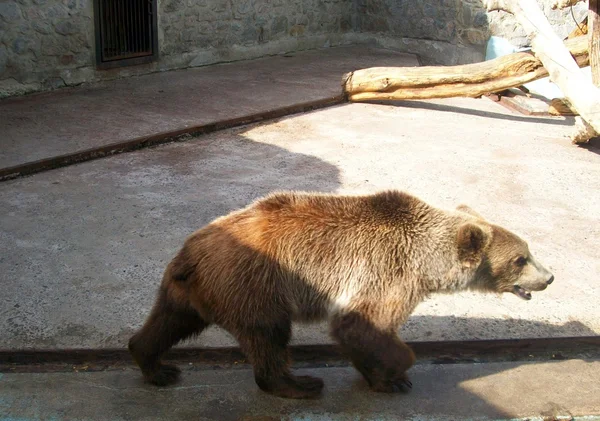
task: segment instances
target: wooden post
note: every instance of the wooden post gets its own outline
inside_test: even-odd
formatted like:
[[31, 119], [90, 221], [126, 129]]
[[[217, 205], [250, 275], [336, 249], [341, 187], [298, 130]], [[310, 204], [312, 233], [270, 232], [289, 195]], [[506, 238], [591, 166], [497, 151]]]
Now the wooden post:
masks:
[[592, 81], [595, 85], [600, 87], [600, 27], [599, 4], [599, 0], [589, 0], [588, 15], [588, 27], [589, 47], [588, 49], [591, 69], [592, 77]]
[[523, 27], [532, 40], [532, 49], [534, 53], [540, 60], [548, 71], [551, 79], [561, 90], [565, 96], [578, 111], [585, 130], [579, 130], [572, 138], [573, 142], [584, 142], [600, 132], [600, 89], [592, 83], [586, 81], [583, 74], [562, 42], [554, 32], [550, 24], [540, 8], [536, 0], [483, 0], [488, 10], [503, 10], [514, 15], [516, 19]]

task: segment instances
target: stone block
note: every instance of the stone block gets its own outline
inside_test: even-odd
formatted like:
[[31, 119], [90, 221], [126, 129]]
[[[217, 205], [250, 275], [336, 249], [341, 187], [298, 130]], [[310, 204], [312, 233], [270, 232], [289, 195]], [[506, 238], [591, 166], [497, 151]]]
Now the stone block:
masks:
[[197, 16], [186, 16], [184, 19], [184, 26], [187, 28], [197, 28], [198, 26], [198, 21]]
[[475, 15], [473, 22], [474, 26], [477, 27], [487, 26], [488, 24], [488, 16], [486, 12], [484, 11], [478, 11]]
[[169, 13], [170, 13], [182, 10], [185, 8], [185, 0], [164, 0], [162, 3], [162, 12]]
[[237, 19], [243, 18], [254, 13], [253, 3], [252, 0], [239, 0], [233, 3], [233, 17]]
[[273, 19], [271, 26], [271, 33], [274, 35], [278, 35], [284, 33], [286, 33], [288, 29], [288, 18], [285, 16], [278, 16]]
[[62, 78], [58, 77], [52, 77], [43, 81], [43, 84], [45, 88], [52, 89], [57, 89], [66, 86], [65, 82]]
[[181, 41], [186, 42], [192, 42], [196, 40], [198, 38], [196, 29], [187, 29], [181, 32]]
[[486, 44], [489, 37], [487, 32], [476, 29], [469, 29], [464, 32], [464, 36], [469, 43], [475, 45], [482, 45]]
[[59, 63], [64, 66], [67, 66], [73, 63], [74, 61], [74, 55], [72, 54], [65, 54], [59, 57]]
[[471, 25], [473, 17], [472, 16], [472, 12], [471, 5], [464, 3], [462, 6], [462, 23], [467, 26]]
[[258, 35], [258, 29], [256, 23], [251, 19], [245, 19], [243, 22], [241, 36], [241, 41], [245, 43], [251, 41], [257, 41]]
[[9, 23], [18, 21], [22, 18], [22, 14], [19, 6], [16, 2], [12, 1], [2, 1], [0, 4], [0, 18]]
[[71, 35], [76, 34], [81, 32], [81, 26], [72, 19], [64, 20], [57, 21], [54, 25], [55, 30], [58, 34], [65, 35]]
[[294, 25], [290, 28], [289, 33], [291, 36], [298, 37], [303, 35], [305, 31], [305, 26], [303, 25], [296, 25], [298, 24]]
[[51, 19], [61, 18], [65, 18], [69, 16], [68, 9], [61, 4], [57, 4], [51, 6], [46, 9], [46, 16]]
[[210, 7], [211, 11], [218, 13], [222, 13], [226, 12], [230, 14], [231, 14], [231, 4], [229, 0], [211, 0], [209, 4], [210, 4]]
[[201, 34], [212, 34], [214, 31], [214, 25], [210, 22], [205, 21], [203, 22], [198, 22], [197, 25], [198, 32]]
[[47, 36], [42, 38], [41, 46], [41, 50], [44, 55], [53, 56], [58, 56], [62, 55], [67, 54], [73, 51], [71, 48], [73, 43], [68, 38], [64, 38], [60, 36]]
[[27, 51], [28, 47], [28, 43], [26, 39], [20, 36], [13, 41], [12, 46], [12, 50], [15, 54], [20, 55], [25, 54]]

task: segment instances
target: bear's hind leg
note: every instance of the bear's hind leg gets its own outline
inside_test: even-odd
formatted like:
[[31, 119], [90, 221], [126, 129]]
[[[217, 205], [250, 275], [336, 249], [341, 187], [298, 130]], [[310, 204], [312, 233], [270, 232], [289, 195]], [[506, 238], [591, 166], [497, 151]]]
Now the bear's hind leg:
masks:
[[179, 305], [171, 301], [165, 289], [161, 288], [159, 295], [150, 315], [143, 326], [129, 341], [129, 350], [141, 370], [146, 381], [159, 386], [164, 386], [176, 382], [181, 371], [174, 365], [162, 364], [160, 360], [164, 353], [177, 343], [193, 335], [199, 334], [209, 325], [200, 316], [197, 311], [188, 305]]
[[406, 344], [402, 342], [393, 329], [385, 330], [379, 329], [363, 315], [357, 312], [354, 312], [335, 316], [331, 323], [331, 333], [341, 346], [343, 352], [348, 355], [355, 367], [365, 378], [373, 391], [392, 393], [397, 392], [406, 392], [413, 386], [408, 379], [406, 372], [414, 363], [415, 359], [414, 353]]
[[260, 389], [273, 395], [285, 398], [303, 399], [317, 397], [322, 391], [323, 383], [321, 379], [309, 376], [295, 376], [291, 374], [289, 367], [289, 354], [287, 346], [291, 336], [291, 324], [289, 320], [270, 326], [264, 326], [248, 328], [242, 331], [238, 331], [236, 335], [242, 349], [253, 364], [255, 380]]

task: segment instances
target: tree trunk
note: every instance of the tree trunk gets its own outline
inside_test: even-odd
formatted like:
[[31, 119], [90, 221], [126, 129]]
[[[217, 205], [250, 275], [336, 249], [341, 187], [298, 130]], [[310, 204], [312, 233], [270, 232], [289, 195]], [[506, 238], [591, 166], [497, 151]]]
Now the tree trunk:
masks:
[[[576, 109], [587, 126], [583, 137], [595, 132], [600, 134], [600, 89], [587, 81], [584, 75], [562, 42], [554, 32], [550, 24], [535, 0], [483, 0], [489, 11], [503, 10], [514, 15], [517, 21], [521, 24], [532, 41], [532, 50], [548, 71], [551, 79], [561, 90], [565, 96]], [[579, 132], [572, 140], [576, 142], [582, 142], [582, 132]]]
[[[378, 67], [359, 70], [345, 75], [343, 83], [345, 93], [351, 101], [425, 99], [455, 97], [478, 97], [490, 93], [499, 92], [512, 87], [516, 87], [548, 75], [540, 60], [531, 53], [522, 52], [511, 54], [480, 63], [456, 66], [398, 67]], [[580, 66], [586, 66], [588, 62], [587, 50], [588, 46], [587, 37], [579, 37], [565, 41], [566, 46]]]
[[589, 0], [588, 21], [589, 52], [592, 80], [595, 86], [600, 86], [600, 27], [599, 4], [599, 0]]

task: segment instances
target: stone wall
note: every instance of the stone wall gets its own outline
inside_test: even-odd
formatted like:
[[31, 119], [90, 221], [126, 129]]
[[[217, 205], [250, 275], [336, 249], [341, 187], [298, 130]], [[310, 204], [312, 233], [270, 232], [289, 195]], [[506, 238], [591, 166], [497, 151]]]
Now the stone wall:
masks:
[[[98, 71], [95, 66], [93, 0], [0, 0], [0, 97], [73, 85], [85, 82], [109, 79], [164, 70], [189, 67], [344, 44], [368, 44], [418, 54], [424, 63], [455, 64], [480, 61], [484, 56], [486, 42], [491, 34], [507, 37], [519, 46], [528, 42], [521, 28], [509, 14], [497, 12], [486, 14], [480, 0], [164, 0], [158, 0], [159, 61], [150, 64]], [[551, 0], [539, 0], [560, 36], [566, 36], [575, 26], [569, 11], [552, 11], [549, 7]], [[575, 16], [580, 20], [585, 12], [585, 2], [575, 7]]]
[[[452, 64], [483, 60], [485, 45], [489, 35], [487, 14], [480, 0], [422, 0], [418, 2], [411, 0], [357, 0], [357, 24], [356, 31], [363, 34], [376, 34], [382, 41], [384, 45], [399, 48], [420, 54], [426, 63]], [[423, 41], [418, 44], [416, 40]]]
[[[566, 38], [576, 27], [575, 19], [578, 23], [587, 15], [587, 2], [581, 2], [574, 6], [572, 16], [570, 9], [556, 10], [551, 9], [552, 0], [538, 0], [546, 16], [556, 32], [562, 38]], [[493, 12], [489, 14], [490, 29], [492, 34], [498, 36], [505, 37], [515, 45], [521, 47], [529, 45], [529, 42], [525, 33], [520, 24], [515, 20], [513, 16], [504, 12]]]
[[159, 61], [150, 64], [99, 71], [95, 67], [93, 0], [0, 0], [0, 97], [79, 84], [85, 82], [110, 79], [164, 70], [204, 65], [349, 43], [343, 36], [351, 31], [353, 0], [212, 0], [208, 1], [186, 0], [158, 0]]
[[93, 5], [91, 0], [0, 0], [0, 96], [5, 93], [41, 90], [60, 87], [90, 79], [89, 74], [80, 79], [71, 80], [73, 71], [80, 68], [90, 67], [94, 59], [92, 46], [94, 42], [93, 21]]
[[216, 0], [201, 2], [193, 0], [164, 0], [159, 3], [159, 41], [161, 55], [165, 61], [181, 66], [192, 66], [279, 53], [286, 51], [320, 47], [342, 43], [344, 34], [352, 30], [351, 23], [353, 8], [353, 0]]

